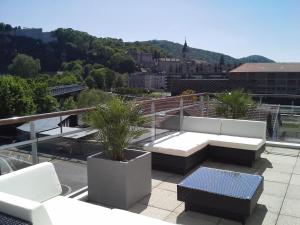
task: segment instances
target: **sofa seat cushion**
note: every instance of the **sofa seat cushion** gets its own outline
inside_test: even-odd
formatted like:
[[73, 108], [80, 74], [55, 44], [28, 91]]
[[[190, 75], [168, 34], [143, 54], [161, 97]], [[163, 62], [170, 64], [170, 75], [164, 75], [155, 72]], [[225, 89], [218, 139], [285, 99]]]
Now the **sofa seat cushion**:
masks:
[[234, 136], [222, 135], [220, 135], [214, 139], [211, 139], [208, 143], [212, 146], [224, 147], [229, 148], [239, 149], [250, 150], [258, 150], [261, 146], [265, 144], [265, 142], [263, 139], [255, 138], [250, 138]]
[[197, 133], [189, 132], [180, 132], [182, 133], [177, 132], [177, 133], [166, 136], [162, 138], [158, 139], [153, 142], [144, 145], [144, 150], [152, 152], [160, 153], [170, 155], [178, 156], [183, 157], [187, 157], [200, 150], [204, 148], [208, 145], [209, 140], [206, 137], [198, 135]]
[[118, 209], [112, 209], [113, 213], [113, 215], [115, 215], [114, 219], [111, 224], [119, 224], [138, 225], [171, 225], [170, 223], [156, 219], [152, 218], [142, 215], [137, 214], [130, 212]]
[[90, 224], [88, 225], [112, 224], [111, 220], [115, 217], [112, 214], [112, 210], [101, 206], [95, 205], [77, 200], [72, 199], [65, 197], [59, 196], [54, 198], [43, 203], [44, 206], [48, 214], [53, 225], [64, 225], [68, 224], [77, 225]]

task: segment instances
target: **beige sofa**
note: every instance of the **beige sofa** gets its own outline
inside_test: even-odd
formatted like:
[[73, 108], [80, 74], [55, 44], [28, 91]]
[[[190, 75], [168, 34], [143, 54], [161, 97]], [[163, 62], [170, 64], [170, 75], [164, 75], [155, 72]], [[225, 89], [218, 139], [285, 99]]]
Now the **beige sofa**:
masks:
[[154, 168], [171, 171], [171, 172], [186, 173], [207, 157], [212, 157], [220, 160], [244, 165], [251, 166], [264, 150], [266, 139], [266, 122], [257, 121], [241, 120], [213, 118], [195, 117], [186, 116], [183, 118], [182, 131], [166, 136], [144, 145], [144, 150], [152, 152], [152, 163]]

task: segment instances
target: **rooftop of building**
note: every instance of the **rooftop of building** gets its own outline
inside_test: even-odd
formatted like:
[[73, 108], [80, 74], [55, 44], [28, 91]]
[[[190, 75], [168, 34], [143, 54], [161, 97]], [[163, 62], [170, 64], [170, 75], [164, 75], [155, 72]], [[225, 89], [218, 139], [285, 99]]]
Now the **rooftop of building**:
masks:
[[300, 71], [300, 63], [245, 63], [229, 72], [232, 73], [287, 73], [299, 73]]
[[[247, 225], [275, 225], [300, 224], [300, 153], [299, 148], [281, 147], [275, 147], [270, 145], [267, 146], [261, 158], [251, 167], [247, 167], [224, 163], [217, 162], [209, 159], [200, 164], [197, 168], [202, 166], [244, 173], [257, 174], [264, 176], [264, 190], [253, 213], [245, 223]], [[128, 211], [170, 222], [176, 224], [182, 224], [191, 225], [195, 224], [212, 225], [240, 225], [241, 223], [223, 218], [201, 213], [189, 211], [185, 211], [185, 203], [181, 201], [177, 200], [177, 184], [181, 182], [184, 178], [183, 176], [171, 173], [156, 170], [152, 170], [152, 190], [151, 194], [142, 199], [132, 206]], [[91, 146], [86, 146], [86, 142], [81, 142], [73, 141], [60, 137], [53, 139], [40, 139], [38, 147], [39, 162], [49, 161], [53, 163], [55, 167], [64, 190], [63, 195], [65, 195], [83, 188], [87, 187], [87, 172], [86, 157], [77, 158], [75, 148], [79, 148], [80, 152], [89, 150]], [[155, 110], [158, 112], [155, 117], [156, 127], [163, 118], [173, 118], [166, 112], [178, 108], [179, 98], [169, 98], [161, 99], [156, 100]], [[203, 110], [200, 110], [199, 105], [194, 105], [193, 95], [184, 98], [186, 102], [183, 102], [186, 111], [190, 109], [189, 114], [195, 116], [199, 113], [203, 116], [213, 116], [212, 105], [207, 106], [203, 105]], [[7, 149], [2, 146], [1, 154], [13, 158], [29, 159], [30, 155], [30, 148], [19, 147], [12, 149]], [[285, 109], [284, 114], [291, 113], [291, 115], [296, 115], [292, 123], [294, 125], [300, 124], [298, 116], [300, 108], [294, 107]], [[132, 147], [140, 148], [143, 143], [149, 141], [151, 133], [143, 135], [136, 143], [132, 143]], [[155, 135], [167, 135], [172, 129], [168, 130], [156, 128]], [[42, 144], [50, 146], [51, 150], [42, 152]], [[143, 101], [144, 105], [150, 104], [155, 100]], [[167, 120], [174, 124], [177, 120], [174, 116], [175, 120]], [[284, 132], [290, 131], [291, 127], [286, 127], [290, 130], [284, 130]], [[258, 117], [262, 117], [261, 109]], [[187, 103], [192, 103], [192, 109]], [[298, 137], [292, 137], [299, 141]], [[101, 221], [101, 215], [99, 215], [99, 221]]]

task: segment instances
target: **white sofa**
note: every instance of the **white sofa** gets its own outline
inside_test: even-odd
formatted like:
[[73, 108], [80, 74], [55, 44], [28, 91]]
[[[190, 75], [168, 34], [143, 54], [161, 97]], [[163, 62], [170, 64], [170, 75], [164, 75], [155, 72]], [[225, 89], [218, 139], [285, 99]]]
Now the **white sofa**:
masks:
[[182, 127], [181, 131], [156, 140], [155, 141], [144, 145], [144, 150], [152, 152], [153, 164], [153, 168], [169, 170], [173, 172], [186, 173], [207, 156], [234, 162], [239, 164], [251, 166], [255, 160], [259, 157], [264, 148], [266, 140], [266, 122], [243, 120], [213, 118], [195, 117], [185, 116], [183, 119]]
[[63, 225], [70, 224], [74, 225], [119, 224], [158, 224], [165, 225], [169, 223], [125, 211], [106, 208], [66, 197], [60, 196], [62, 189], [53, 164], [49, 163], [43, 163], [0, 176], [0, 212], [26, 221], [30, 222], [34, 225]]

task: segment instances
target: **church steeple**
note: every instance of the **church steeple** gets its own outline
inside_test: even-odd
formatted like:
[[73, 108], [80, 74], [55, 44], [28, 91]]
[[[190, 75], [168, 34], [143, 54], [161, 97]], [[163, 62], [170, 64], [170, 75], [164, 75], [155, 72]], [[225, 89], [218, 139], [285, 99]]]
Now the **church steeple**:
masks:
[[186, 37], [185, 40], [182, 50], [182, 57], [185, 58], [186, 58], [186, 55], [188, 51], [188, 46], [186, 41]]

